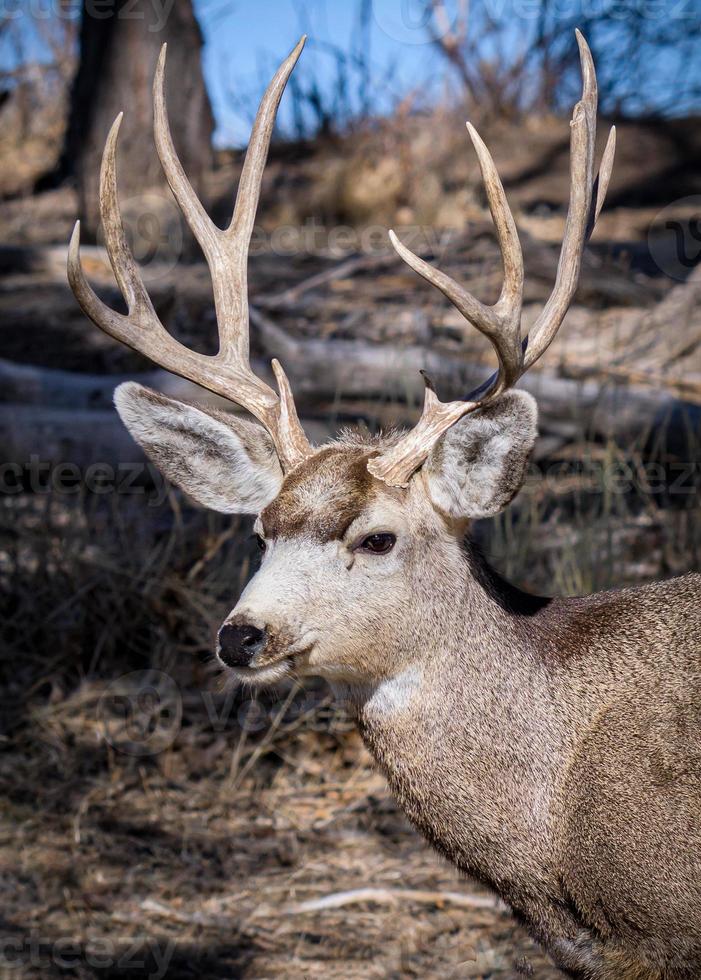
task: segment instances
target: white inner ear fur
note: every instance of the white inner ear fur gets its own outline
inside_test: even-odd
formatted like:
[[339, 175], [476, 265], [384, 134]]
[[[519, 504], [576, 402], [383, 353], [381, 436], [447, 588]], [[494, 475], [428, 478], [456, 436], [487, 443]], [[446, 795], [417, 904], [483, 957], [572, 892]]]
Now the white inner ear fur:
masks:
[[208, 409], [201, 409], [169, 398], [131, 382], [119, 386], [114, 394], [117, 411], [131, 435], [166, 477], [200, 503], [219, 512], [257, 514], [277, 496], [284, 477], [269, 433], [257, 423]]
[[438, 509], [454, 518], [481, 518], [493, 516], [507, 506], [523, 484], [527, 466], [537, 434], [537, 407], [532, 395], [515, 389], [506, 393], [484, 408], [466, 416], [448, 431], [434, 448], [424, 466], [424, 478], [432, 501]]

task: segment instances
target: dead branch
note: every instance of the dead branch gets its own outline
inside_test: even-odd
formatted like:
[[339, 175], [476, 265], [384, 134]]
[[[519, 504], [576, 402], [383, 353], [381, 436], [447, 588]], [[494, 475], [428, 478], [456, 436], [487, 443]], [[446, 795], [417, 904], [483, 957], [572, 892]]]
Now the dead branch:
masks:
[[467, 40], [469, 0], [461, 0], [459, 12], [454, 27], [451, 23], [443, 0], [430, 0], [426, 5], [427, 21], [427, 28], [431, 41], [457, 72], [466, 91], [474, 102], [480, 101], [480, 92], [470, 69], [464, 46]]
[[[472, 910], [483, 910], [499, 914], [507, 911], [507, 906], [496, 898], [486, 895], [448, 891], [391, 888], [363, 888], [333, 893], [299, 903], [287, 905], [260, 904], [253, 912], [248, 920], [309, 914], [369, 903], [377, 905], [397, 906], [401, 903], [432, 905], [438, 908], [449, 906]], [[230, 924], [231, 908], [231, 899], [211, 900], [206, 903], [206, 911], [184, 911], [153, 899], [145, 899], [140, 906], [140, 911], [174, 922], [208, 928], [218, 928]], [[128, 921], [135, 921], [131, 915]]]
[[[365, 903], [397, 905], [401, 902], [408, 902], [434, 905], [440, 908], [449, 905], [469, 909], [483, 909], [497, 912], [506, 911], [506, 905], [492, 897], [467, 893], [390, 888], [364, 888], [335, 893], [282, 908], [277, 914], [296, 915], [328, 910]], [[276, 910], [267, 908], [258, 910], [256, 914], [274, 915]]]
[[[294, 286], [282, 292], [270, 297], [256, 296], [253, 302], [257, 307], [268, 310], [273, 310], [287, 307], [300, 299], [305, 293], [339, 279], [348, 278], [362, 271], [368, 271], [380, 269], [397, 265], [397, 259], [393, 252], [385, 255], [367, 255], [355, 256], [341, 263], [314, 275]], [[416, 254], [425, 254], [420, 251]]]

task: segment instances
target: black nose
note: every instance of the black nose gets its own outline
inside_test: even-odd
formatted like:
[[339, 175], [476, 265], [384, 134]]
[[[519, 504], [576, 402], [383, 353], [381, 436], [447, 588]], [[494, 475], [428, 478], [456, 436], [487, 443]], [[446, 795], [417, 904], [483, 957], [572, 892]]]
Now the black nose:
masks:
[[218, 635], [219, 648], [218, 655], [224, 664], [231, 667], [244, 667], [249, 665], [254, 655], [263, 650], [267, 641], [267, 635], [265, 631], [249, 624], [237, 624], [229, 623], [222, 626]]

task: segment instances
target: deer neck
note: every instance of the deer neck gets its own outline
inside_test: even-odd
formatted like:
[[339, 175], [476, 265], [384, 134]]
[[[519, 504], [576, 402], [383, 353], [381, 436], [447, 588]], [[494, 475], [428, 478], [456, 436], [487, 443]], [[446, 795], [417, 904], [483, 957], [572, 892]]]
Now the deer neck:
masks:
[[515, 889], [542, 890], [553, 860], [555, 802], [561, 778], [563, 752], [567, 752], [568, 729], [557, 709], [557, 693], [537, 653], [541, 636], [548, 631], [549, 601], [527, 596], [499, 579], [472, 550], [467, 550], [461, 591], [452, 588], [443, 596], [433, 594], [433, 618], [430, 631], [418, 636], [406, 666], [387, 681], [347, 691], [364, 739], [409, 818], [436, 847], [463, 870], [489, 884], [516, 907], [528, 905], [515, 894]]

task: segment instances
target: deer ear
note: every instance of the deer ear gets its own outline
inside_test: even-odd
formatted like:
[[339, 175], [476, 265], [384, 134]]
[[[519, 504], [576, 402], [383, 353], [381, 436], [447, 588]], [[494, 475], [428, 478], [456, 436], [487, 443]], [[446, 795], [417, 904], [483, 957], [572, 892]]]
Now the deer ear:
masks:
[[283, 479], [281, 467], [270, 436], [261, 425], [213, 410], [197, 408], [162, 395], [132, 382], [120, 384], [115, 393], [117, 411], [131, 435], [166, 477], [200, 503], [219, 512], [257, 514], [277, 496]]
[[506, 393], [483, 408], [468, 415], [449, 429], [433, 449], [423, 468], [430, 497], [437, 508], [455, 518], [481, 518], [493, 516], [506, 507], [522, 486], [537, 433], [537, 404], [531, 395], [518, 389]]

